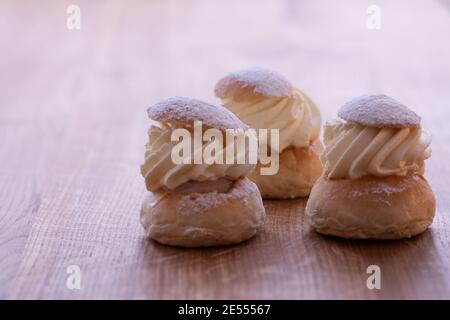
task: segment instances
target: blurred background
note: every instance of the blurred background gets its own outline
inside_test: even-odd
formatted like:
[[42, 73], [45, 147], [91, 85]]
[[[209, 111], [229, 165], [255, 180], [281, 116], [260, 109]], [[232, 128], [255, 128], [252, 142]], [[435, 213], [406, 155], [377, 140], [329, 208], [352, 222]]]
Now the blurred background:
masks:
[[[438, 114], [448, 108], [448, 88], [450, 81], [450, 48], [448, 37], [450, 30], [450, 2], [444, 0], [426, 1], [365, 1], [347, 0], [343, 2], [302, 0], [206, 1], [200, 0], [178, 1], [50, 1], [13, 1], [1, 0], [0, 5], [0, 40], [2, 55], [0, 70], [2, 120], [32, 117], [34, 126], [45, 121], [45, 130], [57, 129], [64, 121], [66, 126], [77, 117], [83, 117], [84, 131], [101, 127], [104, 121], [130, 122], [145, 126], [145, 108], [155, 101], [174, 95], [192, 96], [218, 104], [212, 92], [215, 82], [227, 72], [251, 66], [267, 67], [278, 71], [311, 96], [321, 109], [325, 120], [333, 117], [338, 107], [350, 98], [363, 93], [384, 92], [418, 111], [423, 108], [433, 114], [423, 114], [425, 126], [432, 121], [444, 121]], [[80, 29], [68, 29], [67, 24], [71, 14], [65, 12], [71, 4], [80, 8]], [[370, 8], [375, 5], [378, 9], [379, 29], [369, 29], [374, 13]]]
[[[161, 286], [166, 273], [155, 273], [151, 265], [142, 267], [147, 260], [140, 241], [143, 232], [138, 222], [139, 205], [145, 190], [138, 169], [142, 160], [148, 122], [145, 110], [149, 105], [168, 96], [183, 95], [218, 103], [213, 93], [214, 83], [227, 72], [252, 66], [264, 67], [280, 72], [316, 102], [325, 120], [333, 118], [341, 105], [352, 97], [365, 93], [385, 93], [409, 106], [423, 117], [423, 127], [432, 133], [434, 154], [428, 162], [427, 175], [438, 196], [438, 209], [444, 213], [450, 206], [445, 177], [450, 171], [445, 161], [450, 155], [448, 121], [450, 117], [450, 1], [316, 0], [190, 0], [116, 1], [96, 0], [50, 1], [0, 0], [0, 297], [66, 297], [71, 295], [59, 287], [65, 280], [64, 266], [71, 262], [88, 265], [91, 271], [86, 277], [93, 281], [84, 296], [109, 297], [222, 297], [208, 281], [220, 277], [217, 270], [197, 279], [201, 288], [183, 296], [183, 291], [147, 291], [144, 286]], [[440, 272], [448, 259], [449, 219], [438, 213], [432, 235], [415, 244], [427, 258], [430, 251], [438, 270], [423, 264], [412, 270], [419, 282], [403, 288], [401, 296], [387, 290], [386, 297], [412, 297], [417, 288], [432, 295], [449, 295], [448, 274]], [[339, 276], [329, 269], [321, 269], [311, 257], [310, 271], [318, 273], [305, 280], [302, 289], [284, 290], [283, 284], [289, 287], [293, 279], [274, 276], [280, 286], [271, 290], [277, 297], [328, 297], [316, 279], [340, 279], [349, 288], [353, 288], [354, 275], [343, 270]], [[247, 296], [236, 289], [233, 297], [274, 297], [259, 287], [252, 287]], [[336, 283], [334, 297], [361, 297], [359, 290], [339, 291]], [[352, 255], [352, 247], [335, 246], [339, 256]], [[358, 254], [353, 262], [367, 259], [378, 251], [372, 248], [369, 255]], [[79, 28], [73, 28], [74, 9], [79, 8]], [[168, 252], [160, 249], [150, 255], [163, 259]], [[116, 266], [106, 277], [100, 266]], [[191, 272], [201, 274], [201, 267], [193, 264]], [[233, 283], [237, 286], [246, 281], [238, 277]], [[411, 255], [406, 259], [422, 261], [419, 256]], [[123, 283], [119, 293], [112, 283]], [[394, 272], [390, 279], [394, 281], [400, 277]], [[435, 285], [425, 281], [436, 278]], [[133, 283], [142, 290], [133, 290]]]

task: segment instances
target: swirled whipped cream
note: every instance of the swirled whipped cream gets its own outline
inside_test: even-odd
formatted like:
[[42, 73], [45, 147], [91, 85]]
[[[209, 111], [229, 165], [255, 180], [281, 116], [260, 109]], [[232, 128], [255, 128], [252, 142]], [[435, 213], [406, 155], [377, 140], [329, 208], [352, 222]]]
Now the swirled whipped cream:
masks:
[[332, 179], [347, 178], [354, 179], [368, 175], [381, 176], [398, 175], [402, 176], [410, 172], [424, 173], [424, 162], [431, 154], [431, 136], [419, 128], [392, 128], [388, 127], [382, 128], [364, 126], [339, 119], [324, 125], [324, 139], [325, 149], [321, 156], [324, 167], [324, 175]]
[[289, 147], [308, 147], [312, 141], [318, 138], [320, 133], [321, 119], [320, 113], [317, 107], [309, 97], [298, 89], [294, 89], [291, 95], [286, 97], [260, 98], [252, 101], [238, 102], [231, 98], [224, 98], [222, 101], [225, 106], [236, 115], [245, 123], [251, 127], [257, 129], [280, 129], [279, 135], [280, 139], [279, 144], [279, 150], [280, 152]]
[[[223, 178], [231, 180], [235, 180], [245, 175], [254, 168], [254, 164], [238, 164], [237, 159], [241, 159], [248, 156], [248, 148], [243, 148], [243, 150], [234, 150], [235, 160], [231, 165], [226, 161], [222, 164], [217, 163], [212, 159], [204, 158], [204, 154], [205, 149], [210, 147], [212, 142], [202, 143], [194, 143], [194, 134], [190, 134], [191, 140], [192, 152], [188, 159], [187, 157], [181, 161], [174, 161], [172, 157], [172, 150], [180, 141], [171, 139], [174, 128], [167, 124], [159, 123], [151, 126], [148, 132], [149, 140], [146, 146], [145, 159], [144, 163], [141, 167], [141, 174], [145, 178], [146, 186], [149, 191], [155, 191], [161, 188], [172, 190], [188, 182], [196, 182], [213, 181]], [[223, 153], [227, 153], [227, 148], [235, 148], [235, 146], [224, 141]], [[203, 155], [201, 163], [196, 164], [193, 158], [197, 155]]]

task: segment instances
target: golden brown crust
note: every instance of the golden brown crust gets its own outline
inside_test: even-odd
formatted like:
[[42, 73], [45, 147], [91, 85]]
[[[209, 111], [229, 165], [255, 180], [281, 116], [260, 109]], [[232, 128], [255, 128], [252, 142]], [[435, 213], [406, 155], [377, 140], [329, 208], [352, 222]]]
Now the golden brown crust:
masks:
[[141, 214], [141, 222], [150, 238], [160, 243], [169, 245], [187, 247], [199, 247], [236, 244], [253, 237], [260, 228], [264, 225], [265, 211], [260, 194], [255, 184], [245, 177], [236, 181], [231, 189], [226, 193], [211, 192], [205, 193], [179, 194], [170, 194], [163, 192], [149, 193], [143, 202]]
[[264, 199], [283, 199], [308, 196], [312, 187], [317, 179], [322, 173], [322, 164], [320, 161], [319, 156], [323, 149], [323, 146], [320, 140], [316, 140], [307, 148], [289, 148], [280, 153], [280, 164], [278, 173], [275, 175], [260, 175], [260, 164], [258, 164], [248, 177], [256, 183]]
[[258, 68], [252, 68], [230, 73], [217, 82], [214, 90], [217, 97], [222, 99], [227, 98], [232, 98], [237, 102], [252, 101], [265, 98], [280, 97], [286, 97], [290, 95], [293, 89], [293, 88], [289, 81], [277, 73], [270, 70]]
[[415, 113], [407, 107], [392, 98], [382, 94], [374, 94], [370, 95], [363, 95], [355, 98], [347, 102], [339, 109], [338, 114], [339, 117], [347, 121], [365, 126], [374, 127], [410, 128], [416, 127], [420, 127], [421, 118]]
[[424, 177], [419, 175], [409, 175], [407, 176], [390, 176], [381, 178], [370, 176], [354, 180], [348, 179], [328, 179], [321, 176], [312, 189], [305, 211], [306, 217], [313, 228], [319, 233], [337, 236], [345, 238], [374, 239], [392, 239], [407, 238], [422, 233], [432, 223], [435, 212], [435, 197], [429, 185]]
[[231, 129], [246, 129], [247, 127], [240, 119], [227, 109], [221, 106], [215, 106], [196, 99], [185, 97], [171, 97], [156, 103], [147, 110], [149, 117], [153, 120], [171, 124], [173, 127], [188, 128], [193, 126], [195, 121], [201, 121], [204, 127], [213, 128], [222, 130]]

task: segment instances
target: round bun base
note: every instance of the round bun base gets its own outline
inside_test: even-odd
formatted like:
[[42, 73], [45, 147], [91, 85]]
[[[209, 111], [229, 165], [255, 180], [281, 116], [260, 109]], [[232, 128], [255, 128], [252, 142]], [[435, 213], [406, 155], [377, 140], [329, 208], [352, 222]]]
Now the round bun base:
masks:
[[260, 172], [261, 165], [258, 163], [253, 171], [249, 174], [249, 178], [256, 183], [264, 199], [284, 199], [308, 196], [315, 182], [322, 173], [323, 168], [319, 156], [323, 149], [323, 146], [320, 140], [315, 140], [308, 148], [292, 148], [286, 149], [280, 153], [279, 162], [279, 170], [277, 174], [273, 175], [261, 175]]
[[259, 229], [263, 226], [265, 218], [265, 211], [260, 194], [256, 185], [247, 178], [238, 179], [227, 193], [221, 193], [216, 191], [204, 193], [178, 194], [171, 194], [164, 192], [149, 193], [144, 200], [141, 212], [141, 222], [147, 233], [148, 237], [162, 244], [185, 247], [199, 247], [236, 244], [253, 237]]
[[412, 237], [425, 231], [432, 222], [435, 214], [435, 197], [429, 185], [424, 177], [419, 175], [410, 175], [403, 177], [399, 176], [379, 177], [370, 176], [354, 180], [346, 179], [331, 180], [321, 176], [313, 188], [305, 210], [306, 217], [312, 227], [319, 233], [346, 238], [359, 239], [396, 239]]

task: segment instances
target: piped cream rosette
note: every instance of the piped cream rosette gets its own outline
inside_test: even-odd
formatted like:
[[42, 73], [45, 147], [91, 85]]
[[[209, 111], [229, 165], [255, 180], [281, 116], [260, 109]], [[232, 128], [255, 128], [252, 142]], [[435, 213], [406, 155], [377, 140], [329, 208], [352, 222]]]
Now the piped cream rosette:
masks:
[[388, 128], [369, 127], [347, 122], [342, 119], [324, 124], [324, 139], [325, 149], [321, 157], [324, 167], [324, 175], [331, 179], [347, 178], [354, 179], [367, 175], [380, 176], [398, 175], [404, 176], [409, 172], [415, 172], [422, 175], [424, 171], [424, 161], [431, 156], [431, 136], [420, 128]]
[[[225, 179], [232, 181], [245, 176], [254, 168], [256, 162], [257, 144], [255, 133], [241, 129], [235, 130], [227, 136], [226, 132], [217, 129], [209, 128], [203, 132], [201, 122], [197, 122], [194, 126], [200, 129], [199, 133], [183, 128], [173, 128], [170, 124], [158, 123], [151, 126], [148, 133], [149, 141], [146, 147], [145, 160], [141, 168], [141, 172], [145, 179], [148, 191], [155, 191], [162, 187], [172, 191], [188, 182], [209, 182]], [[189, 140], [187, 144], [191, 150], [183, 156], [183, 149], [184, 145], [180, 143], [180, 138]], [[246, 141], [245, 146], [237, 143], [241, 141]], [[250, 152], [250, 146], [254, 146], [254, 152]], [[210, 141], [203, 143], [205, 138]], [[177, 135], [177, 129], [182, 131]]]
[[245, 123], [253, 128], [262, 129], [279, 129], [279, 146], [278, 151], [281, 152], [287, 148], [291, 147], [300, 148], [309, 146], [311, 142], [317, 139], [320, 135], [321, 117], [318, 109], [314, 102], [298, 89], [293, 89], [292, 93], [286, 97], [277, 97], [258, 99], [251, 101], [239, 102], [230, 97], [222, 100], [222, 103]]

